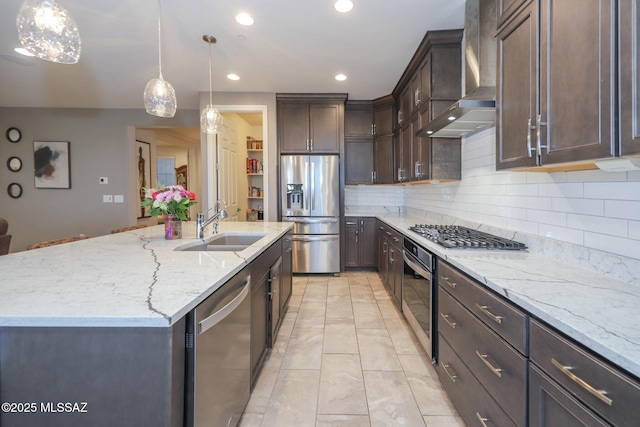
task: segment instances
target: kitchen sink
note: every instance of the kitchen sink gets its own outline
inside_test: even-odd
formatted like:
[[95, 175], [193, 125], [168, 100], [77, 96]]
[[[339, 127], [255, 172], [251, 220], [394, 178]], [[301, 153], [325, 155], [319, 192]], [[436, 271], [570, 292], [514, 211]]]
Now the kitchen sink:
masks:
[[245, 249], [265, 236], [268, 233], [220, 233], [204, 240], [204, 242], [200, 241], [186, 244], [175, 248], [176, 251], [240, 251]]

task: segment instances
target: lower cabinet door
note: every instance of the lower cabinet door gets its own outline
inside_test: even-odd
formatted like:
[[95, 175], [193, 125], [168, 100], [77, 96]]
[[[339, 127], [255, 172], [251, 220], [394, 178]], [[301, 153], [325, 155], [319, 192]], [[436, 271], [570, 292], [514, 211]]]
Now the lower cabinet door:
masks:
[[611, 426], [570, 395], [556, 383], [548, 377], [534, 365], [530, 363], [529, 390], [529, 427], [596, 427]]
[[[454, 405], [468, 427], [489, 427], [493, 426], [516, 427], [513, 422], [474, 377], [441, 334], [439, 340], [439, 361], [436, 368], [441, 383], [447, 392]], [[559, 427], [564, 425], [558, 423]]]
[[253, 388], [259, 372], [268, 347], [268, 325], [267, 321], [268, 317], [268, 274], [264, 274], [263, 276], [258, 278], [252, 285], [251, 302], [251, 354], [250, 358], [251, 362], [251, 387]]

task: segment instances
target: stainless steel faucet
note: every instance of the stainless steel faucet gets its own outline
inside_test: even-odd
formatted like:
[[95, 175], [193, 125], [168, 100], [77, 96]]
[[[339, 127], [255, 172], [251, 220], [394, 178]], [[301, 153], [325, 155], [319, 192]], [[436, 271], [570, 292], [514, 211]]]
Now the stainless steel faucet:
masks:
[[[204, 239], [204, 230], [209, 224], [213, 222], [213, 227], [212, 234], [216, 234], [218, 231], [219, 220], [223, 219], [228, 217], [226, 210], [227, 205], [225, 201], [220, 199], [216, 201], [215, 207], [208, 210], [202, 213], [197, 213], [197, 238]], [[215, 208], [215, 212], [209, 219], [205, 220], [205, 216], [208, 211]]]

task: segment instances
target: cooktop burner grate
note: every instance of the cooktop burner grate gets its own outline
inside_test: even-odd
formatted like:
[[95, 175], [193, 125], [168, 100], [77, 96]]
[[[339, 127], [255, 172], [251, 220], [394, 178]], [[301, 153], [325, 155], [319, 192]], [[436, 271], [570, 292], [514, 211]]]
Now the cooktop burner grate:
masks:
[[422, 235], [424, 237], [447, 248], [466, 249], [486, 249], [509, 250], [525, 250], [528, 246], [516, 241], [495, 236], [487, 233], [461, 226], [445, 225], [433, 225], [417, 224], [408, 229]]

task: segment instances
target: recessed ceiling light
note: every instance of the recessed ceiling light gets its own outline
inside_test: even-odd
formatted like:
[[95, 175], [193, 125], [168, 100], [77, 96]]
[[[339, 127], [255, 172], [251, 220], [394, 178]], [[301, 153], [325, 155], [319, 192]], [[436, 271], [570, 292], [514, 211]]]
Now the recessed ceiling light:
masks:
[[339, 81], [345, 81], [347, 78], [347, 76], [343, 74], [337, 74], [335, 77], [336, 80]]
[[344, 13], [351, 11], [353, 7], [353, 4], [351, 0], [337, 0], [334, 5], [334, 8], [338, 11]]
[[231, 73], [232, 74], [228, 74], [227, 77], [229, 80], [233, 80], [236, 81], [240, 79], [240, 78], [237, 74]]
[[240, 24], [245, 26], [249, 26], [254, 24], [254, 20], [253, 19], [249, 14], [243, 12], [237, 15], [236, 14], [235, 20]]
[[29, 56], [31, 57], [36, 56], [27, 50], [27, 49], [20, 47], [17, 48], [14, 48], [14, 51], [25, 56]]
[[457, 119], [456, 118], [455, 116], [449, 116], [448, 119], [449, 121], [453, 121]]

